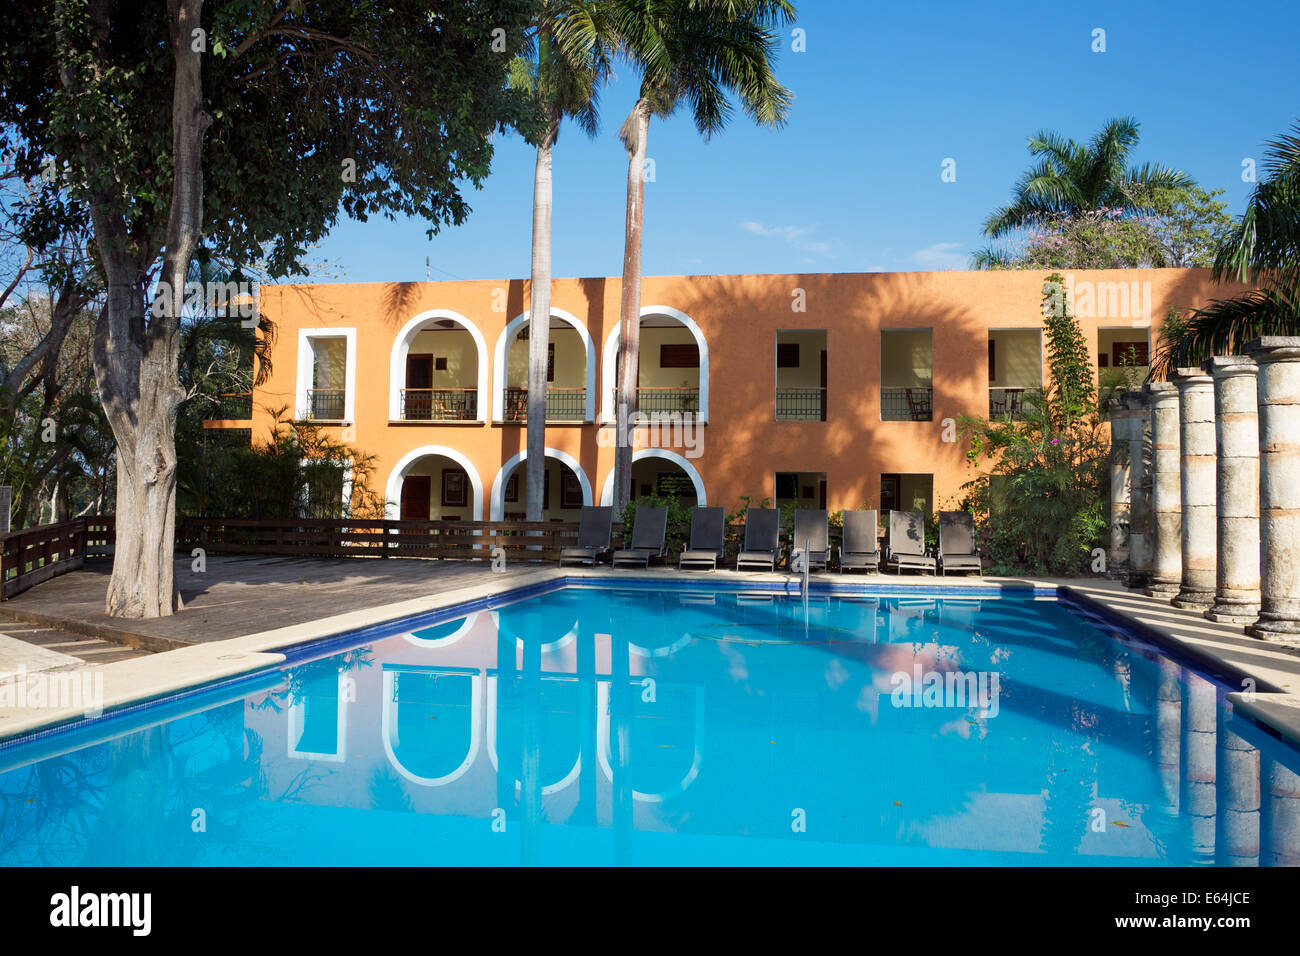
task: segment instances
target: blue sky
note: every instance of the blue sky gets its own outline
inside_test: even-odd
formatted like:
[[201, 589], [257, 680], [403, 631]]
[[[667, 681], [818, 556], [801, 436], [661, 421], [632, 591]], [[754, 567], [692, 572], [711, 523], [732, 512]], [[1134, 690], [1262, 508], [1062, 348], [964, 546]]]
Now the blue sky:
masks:
[[[1029, 163], [1025, 138], [1043, 127], [1083, 141], [1112, 116], [1133, 115], [1143, 124], [1137, 159], [1181, 167], [1210, 189], [1226, 189], [1231, 212], [1240, 212], [1248, 194], [1241, 163], [1300, 117], [1300, 75], [1295, 58], [1300, 12], [1296, 1], [1238, 3], [870, 3], [851, 0], [796, 0], [807, 52], [792, 52], [788, 30], [777, 73], [796, 96], [788, 126], [778, 131], [758, 130], [739, 111], [725, 132], [705, 144], [684, 112], [651, 126], [648, 155], [655, 161], [655, 182], [647, 182], [644, 257], [646, 275], [890, 271], [965, 268], [986, 214], [1009, 198], [1012, 185]], [[424, 280], [428, 255], [433, 279], [525, 278], [529, 272], [533, 150], [513, 135], [498, 142], [491, 175], [481, 191], [466, 191], [473, 211], [467, 222], [427, 240], [421, 221], [341, 222], [316, 252], [336, 281]], [[554, 154], [554, 276], [615, 276], [621, 274], [627, 160], [615, 132], [635, 100], [636, 76], [621, 66], [622, 77], [601, 93], [602, 131], [595, 141], [566, 125]], [[956, 182], [941, 181], [942, 163], [955, 160]], [[1091, 51], [1096, 28], [1105, 30], [1105, 53]]]

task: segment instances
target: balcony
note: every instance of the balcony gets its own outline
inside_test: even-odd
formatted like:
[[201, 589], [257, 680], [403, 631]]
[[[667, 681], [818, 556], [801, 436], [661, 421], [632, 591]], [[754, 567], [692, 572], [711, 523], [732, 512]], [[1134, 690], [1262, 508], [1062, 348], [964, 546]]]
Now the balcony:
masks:
[[399, 418], [404, 421], [477, 421], [478, 415], [477, 389], [472, 388], [451, 388], [431, 389], [403, 388], [400, 392]]
[[324, 421], [341, 421], [345, 419], [346, 396], [346, 389], [310, 389], [306, 391], [307, 414], [307, 420]]
[[[637, 389], [637, 412], [645, 417], [662, 416], [677, 414], [685, 418], [696, 418], [699, 414], [699, 389], [695, 387], [674, 387], [642, 387]], [[618, 404], [618, 389], [612, 391], [614, 409]]]
[[880, 391], [881, 421], [931, 421], [933, 417], [932, 405], [933, 399], [933, 389], [928, 386], [914, 386], [910, 387], [882, 387]]
[[[585, 420], [586, 406], [586, 387], [576, 388], [548, 388], [546, 395], [546, 419], [550, 422], [581, 422]], [[503, 420], [508, 423], [527, 423], [528, 388], [509, 387], [505, 389], [504, 413]]]
[[252, 416], [252, 393], [227, 393], [219, 396], [211, 410], [211, 413], [205, 417], [209, 420], [249, 420]]
[[1025, 395], [1027, 390], [1023, 388], [989, 388], [989, 409], [988, 418], [993, 419], [1000, 419], [1023, 420], [1025, 411], [1030, 407], [1026, 401]]
[[776, 387], [776, 421], [826, 421], [826, 389], [817, 387]]

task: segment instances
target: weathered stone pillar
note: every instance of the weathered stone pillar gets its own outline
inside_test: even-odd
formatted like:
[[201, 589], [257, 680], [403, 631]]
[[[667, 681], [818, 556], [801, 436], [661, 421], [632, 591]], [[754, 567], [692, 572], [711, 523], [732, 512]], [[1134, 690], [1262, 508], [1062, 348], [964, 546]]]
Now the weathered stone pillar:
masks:
[[1125, 528], [1130, 524], [1131, 510], [1130, 468], [1129, 464], [1130, 444], [1129, 437], [1132, 415], [1120, 400], [1112, 399], [1108, 404], [1111, 437], [1110, 464], [1110, 541], [1109, 555], [1110, 570], [1117, 571], [1127, 565], [1129, 554], [1128, 535]]
[[1259, 363], [1258, 386], [1260, 446], [1260, 486], [1261, 610], [1259, 619], [1247, 630], [1253, 636], [1292, 644], [1300, 642], [1300, 337], [1265, 337], [1246, 344], [1246, 351]]
[[1128, 587], [1145, 588], [1151, 570], [1150, 529], [1151, 520], [1150, 501], [1150, 478], [1147, 467], [1150, 426], [1148, 407], [1148, 396], [1145, 391], [1125, 393], [1123, 400], [1130, 413], [1129, 438], [1130, 498], [1129, 561]]
[[1181, 529], [1181, 581], [1179, 590], [1172, 602], [1176, 607], [1204, 612], [1213, 604], [1216, 581], [1216, 532], [1215, 509], [1216, 464], [1213, 379], [1199, 368], [1178, 368], [1173, 379], [1179, 392]]
[[1254, 360], [1245, 356], [1212, 357], [1204, 366], [1214, 379], [1217, 465], [1216, 511], [1217, 515], [1217, 552], [1215, 604], [1204, 613], [1207, 618], [1217, 622], [1252, 624], [1258, 617], [1260, 609], [1259, 482], [1259, 452], [1257, 370]]
[[1152, 480], [1152, 519], [1153, 537], [1151, 579], [1145, 591], [1147, 595], [1172, 598], [1181, 587], [1182, 569], [1181, 495], [1179, 415], [1178, 386], [1167, 382], [1153, 382], [1146, 386], [1150, 396], [1153, 469]]

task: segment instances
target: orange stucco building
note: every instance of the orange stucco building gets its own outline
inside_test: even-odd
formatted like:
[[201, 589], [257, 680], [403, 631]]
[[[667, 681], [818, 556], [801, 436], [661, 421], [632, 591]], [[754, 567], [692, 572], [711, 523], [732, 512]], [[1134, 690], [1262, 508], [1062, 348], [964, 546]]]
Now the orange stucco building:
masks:
[[[972, 473], [950, 423], [960, 415], [1014, 414], [1025, 389], [1041, 384], [1045, 370], [1041, 307], [1045, 271], [648, 277], [643, 283], [640, 406], [654, 421], [637, 431], [633, 494], [674, 493], [691, 503], [737, 506], [742, 496], [831, 508], [955, 508]], [[254, 442], [264, 436], [281, 408], [376, 457], [372, 486], [388, 499], [390, 516], [491, 519], [524, 515], [527, 284], [526, 280], [263, 286], [259, 308], [277, 328], [272, 375], [253, 395], [252, 421], [211, 422], [212, 427], [250, 427]], [[621, 282], [618, 278], [556, 279], [553, 284], [548, 404], [546, 517], [571, 520], [582, 504], [609, 502], [615, 448], [613, 396]], [[1077, 271], [1065, 276], [1075, 313], [1093, 347], [1100, 375], [1118, 365], [1145, 366], [1169, 308], [1190, 309], [1239, 290], [1213, 283], [1205, 269]]]

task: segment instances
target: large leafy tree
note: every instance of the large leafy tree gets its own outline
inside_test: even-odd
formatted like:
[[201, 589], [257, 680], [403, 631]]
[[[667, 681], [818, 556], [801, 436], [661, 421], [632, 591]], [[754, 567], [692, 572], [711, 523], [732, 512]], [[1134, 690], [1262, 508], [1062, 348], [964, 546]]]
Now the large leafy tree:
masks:
[[[1190, 189], [1194, 184], [1187, 173], [1157, 164], [1132, 165], [1129, 159], [1140, 138], [1138, 121], [1131, 117], [1112, 118], [1085, 144], [1051, 131], [1041, 131], [1029, 139], [1028, 148], [1035, 161], [1016, 184], [1011, 203], [994, 211], [985, 222], [985, 234], [995, 240], [1015, 231], [1047, 226], [1104, 209], [1130, 213], [1153, 212], [1155, 195], [1161, 190]], [[1002, 257], [993, 249], [976, 254], [976, 264], [998, 263]]]
[[734, 108], [728, 94], [736, 95], [744, 111], [759, 125], [780, 126], [785, 121], [793, 96], [775, 78], [774, 61], [778, 38], [774, 27], [792, 22], [796, 11], [788, 0], [735, 0], [731, 2], [703, 2], [699, 0], [612, 0], [612, 28], [623, 50], [642, 72], [638, 98], [619, 131], [628, 159], [624, 265], [621, 292], [620, 337], [617, 361], [618, 421], [614, 482], [615, 508], [624, 509], [631, 495], [633, 447], [628, 438], [628, 424], [637, 410], [645, 166], [650, 118], [667, 118], [683, 103], [688, 104], [697, 129], [706, 139], [723, 129]]
[[598, 131], [598, 89], [609, 73], [611, 42], [605, 0], [542, 0], [529, 36], [529, 46], [511, 64], [511, 87], [529, 94], [543, 119], [537, 139], [533, 201], [531, 266], [529, 292], [529, 344], [526, 434], [526, 518], [531, 521], [542, 520], [544, 493], [546, 404], [551, 291], [553, 154], [563, 120], [569, 117], [590, 137]]
[[1043, 316], [1050, 380], [1046, 387], [1028, 392], [1020, 420], [961, 416], [958, 428], [971, 444], [966, 456], [972, 465], [985, 464], [990, 470], [967, 483], [968, 496], [962, 505], [976, 516], [995, 567], [1003, 572], [1026, 567], [1035, 573], [1066, 574], [1081, 572], [1106, 530], [1106, 483], [1108, 454], [1091, 367], [1091, 350], [1076, 318], [1070, 314], [1061, 274], [1049, 275], [1043, 290]]
[[34, 178], [52, 158], [73, 198], [87, 207], [107, 300], [96, 330], [94, 361], [98, 393], [117, 445], [117, 540], [106, 610], [120, 616], [159, 616], [180, 608], [172, 561], [176, 488], [175, 423], [185, 393], [177, 377], [183, 292], [192, 254], [201, 241], [232, 264], [264, 260], [271, 276], [299, 272], [307, 245], [323, 236], [341, 212], [362, 220], [371, 214], [420, 216], [433, 230], [462, 221], [468, 211], [460, 185], [481, 183], [489, 167], [492, 133], [514, 122], [531, 135], [534, 111], [505, 86], [506, 64], [519, 50], [535, 4], [529, 0], [324, 0], [307, 4], [273, 0], [168, 0], [164, 9], [121, 0], [21, 0], [0, 9], [0, 27], [7, 39], [0, 60], [0, 130], [21, 174]]
[[1168, 345], [1160, 350], [1153, 365], [1153, 374], [1165, 377], [1172, 368], [1196, 365], [1215, 354], [1234, 354], [1247, 340], [1266, 335], [1300, 335], [1300, 122], [1267, 145], [1261, 167], [1265, 175], [1255, 186], [1245, 211], [1216, 252], [1212, 276], [1218, 281], [1237, 281], [1255, 284], [1255, 289], [1231, 298], [1216, 300], [1188, 316], [1166, 339]]

